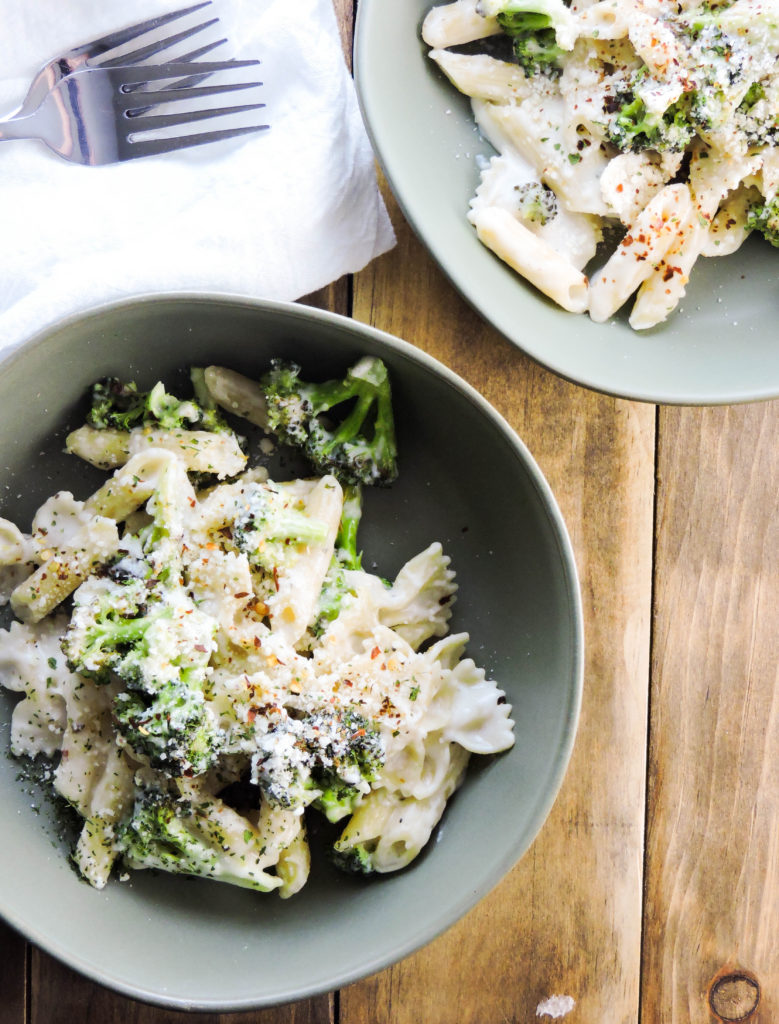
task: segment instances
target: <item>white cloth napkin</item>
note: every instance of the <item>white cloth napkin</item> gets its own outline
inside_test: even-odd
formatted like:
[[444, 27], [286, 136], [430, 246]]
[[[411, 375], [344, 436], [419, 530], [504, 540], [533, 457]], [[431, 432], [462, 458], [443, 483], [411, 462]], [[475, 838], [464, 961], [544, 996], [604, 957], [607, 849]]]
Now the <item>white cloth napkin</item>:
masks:
[[[258, 58], [263, 64], [247, 70], [264, 87], [223, 97], [218, 102], [266, 102], [258, 116], [271, 130], [216, 144], [102, 167], [70, 165], [36, 141], [0, 142], [0, 350], [17, 344], [38, 329], [87, 306], [142, 292], [210, 289], [292, 301], [362, 267], [395, 244], [392, 228], [377, 188], [373, 157], [344, 58], [331, 0], [216, 0], [195, 18], [218, 15], [220, 25], [176, 50], [226, 36], [229, 42], [215, 50], [210, 59]], [[34, 74], [47, 60], [70, 47], [135, 22], [192, 4], [190, 0], [39, 0], [0, 0], [0, 111], [5, 117], [20, 105]], [[170, 24], [170, 32], [193, 22], [190, 18]]]

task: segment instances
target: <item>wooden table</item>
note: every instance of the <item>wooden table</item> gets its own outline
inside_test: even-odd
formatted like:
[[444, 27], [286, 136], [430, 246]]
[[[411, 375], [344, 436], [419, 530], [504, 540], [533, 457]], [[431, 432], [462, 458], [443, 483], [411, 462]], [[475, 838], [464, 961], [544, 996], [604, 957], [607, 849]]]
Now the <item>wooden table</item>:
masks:
[[[421, 952], [372, 978], [303, 1003], [254, 1013], [191, 1015], [146, 1007], [90, 983], [0, 926], [0, 1024], [255, 1024], [526, 1024], [561, 1019], [537, 1014], [554, 994], [574, 999], [565, 1024], [701, 1024], [719, 1021], [779, 1022], [779, 435], [779, 402], [720, 408], [662, 408], [605, 397], [565, 382], [536, 365], [486, 325], [454, 293], [389, 200], [399, 245], [349, 282], [343, 280], [305, 301], [330, 308], [403, 337], [446, 363], [485, 395], [528, 443], [560, 502], [576, 551], [584, 600], [587, 653], [582, 717], [570, 768], [552, 813], [532, 847], [506, 879], [462, 921]], [[351, 0], [335, 0], [348, 54], [353, 21]]]

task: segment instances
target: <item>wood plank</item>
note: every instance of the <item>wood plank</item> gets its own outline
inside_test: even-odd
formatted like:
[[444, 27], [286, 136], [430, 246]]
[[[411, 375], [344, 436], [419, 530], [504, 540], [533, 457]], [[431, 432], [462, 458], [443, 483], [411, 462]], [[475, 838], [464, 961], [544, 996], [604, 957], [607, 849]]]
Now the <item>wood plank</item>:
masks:
[[[711, 1020], [710, 1001], [729, 1019], [769, 1022], [779, 1020], [779, 570], [779, 402], [718, 409], [665, 409], [660, 419], [655, 621], [652, 666], [647, 901], [643, 994], [644, 1020], [671, 1024], [703, 1024]], [[761, 1001], [755, 1014], [745, 1017], [757, 994]], [[712, 995], [718, 980], [734, 975]]]
[[347, 65], [351, 70], [352, 64], [352, 51], [354, 20], [356, 0], [332, 0], [340, 30], [344, 55]]
[[534, 1021], [540, 1002], [555, 994], [574, 998], [578, 1021], [636, 1021], [638, 1009], [645, 766], [651, 576], [654, 407], [613, 400], [569, 384], [540, 368], [495, 333], [462, 302], [424, 252], [393, 206], [399, 245], [355, 278], [354, 317], [404, 337], [443, 361], [480, 390], [516, 428], [538, 460], [561, 504], [576, 549], [583, 590], [587, 637], [586, 683], [580, 730], [570, 769], [554, 810], [531, 850], [503, 883], [458, 925], [410, 959], [341, 993], [341, 1024], [452, 1024], [497, 1024]]
[[[193, 1016], [190, 1012], [170, 1010], [143, 1004], [95, 984], [41, 951], [33, 948], [31, 967], [32, 989], [29, 1024], [147, 1024], [192, 1024]], [[199, 1013], [196, 1017], [198, 1024], [334, 1024], [333, 996], [327, 995], [280, 1007], [239, 1013]]]
[[0, 920], [0, 1024], [25, 1024], [27, 978], [26, 959], [27, 954], [25, 940]]
[[298, 300], [302, 304], [338, 313], [342, 315], [348, 315], [350, 309], [351, 293], [351, 280], [349, 276], [344, 276], [336, 281]]

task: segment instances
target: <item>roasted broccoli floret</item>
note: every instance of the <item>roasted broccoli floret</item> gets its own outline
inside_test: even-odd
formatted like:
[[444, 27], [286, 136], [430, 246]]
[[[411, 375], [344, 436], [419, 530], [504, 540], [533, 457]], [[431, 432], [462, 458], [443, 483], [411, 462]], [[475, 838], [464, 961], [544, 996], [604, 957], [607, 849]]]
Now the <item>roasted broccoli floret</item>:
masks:
[[747, 227], [761, 233], [767, 241], [779, 248], [779, 196], [775, 196], [772, 200], [755, 203], [748, 211], [747, 220]]
[[564, 52], [557, 44], [554, 28], [547, 27], [531, 32], [521, 32], [511, 33], [513, 37], [513, 50], [517, 61], [527, 75], [531, 76], [537, 74], [558, 75], [560, 71], [560, 65], [559, 61]]
[[383, 766], [384, 753], [380, 735], [376, 726], [361, 715], [348, 710], [345, 714], [331, 716], [336, 725], [331, 738], [318, 753], [312, 772], [312, 780], [320, 794], [313, 803], [314, 807], [323, 812], [332, 823], [352, 813], [361, 797], [377, 777]]
[[207, 768], [218, 754], [218, 733], [207, 714], [203, 689], [211, 647], [212, 624], [186, 603], [178, 605], [162, 587], [138, 579], [120, 583], [101, 581], [82, 586], [75, 596], [73, 615], [62, 645], [71, 669], [104, 684], [117, 678], [124, 686], [114, 699], [114, 715], [118, 732], [136, 755], [174, 774], [198, 774]]
[[71, 668], [102, 683], [118, 680], [123, 688], [114, 699], [114, 714], [117, 730], [134, 754], [176, 775], [201, 773], [214, 761], [219, 751], [219, 732], [209, 715], [204, 691], [216, 626], [214, 619], [199, 610], [183, 585], [183, 546], [180, 504], [175, 493], [181, 471], [176, 463], [163, 473], [147, 506], [152, 521], [138, 535], [127, 534], [118, 561], [101, 577], [91, 577], [74, 592], [73, 611], [62, 645]]
[[139, 391], [134, 383], [125, 383], [114, 377], [104, 377], [93, 384], [91, 394], [91, 406], [86, 418], [89, 425], [98, 429], [113, 429], [124, 431], [147, 425], [158, 425], [164, 429], [178, 429], [220, 431], [230, 430], [212, 402], [205, 408], [196, 400], [182, 400], [167, 392], [163, 384], [159, 381], [149, 392]]
[[704, 37], [713, 50], [716, 46], [722, 56], [729, 56], [729, 42], [752, 44], [775, 53], [779, 47], [779, 24], [775, 16], [773, 5], [750, 0], [737, 0], [733, 3], [704, 3], [694, 10], [687, 10], [677, 20], [695, 37]]
[[539, 182], [529, 182], [515, 187], [519, 214], [522, 220], [543, 226], [553, 220], [558, 211], [556, 195], [551, 189]]
[[336, 821], [353, 811], [361, 796], [368, 792], [384, 763], [383, 743], [377, 726], [357, 712], [349, 709], [338, 711], [328, 707], [317, 711], [282, 718], [258, 741], [259, 753], [253, 758], [252, 781], [256, 783], [271, 804], [290, 808], [311, 804], [326, 814], [331, 821]]
[[63, 645], [70, 669], [101, 683], [109, 683], [112, 673], [135, 674], [135, 665], [148, 651], [147, 635], [151, 627], [163, 618], [170, 619], [172, 611], [161, 604], [148, 611], [145, 601], [145, 587], [140, 594], [138, 588], [128, 585], [120, 592], [107, 591], [97, 596], [91, 603], [87, 612], [83, 605], [78, 606], [73, 621], [66, 634]]
[[348, 370], [344, 379], [312, 384], [301, 379], [301, 368], [294, 363], [273, 359], [270, 371], [261, 378], [260, 384], [267, 403], [267, 426], [281, 442], [299, 448], [321, 475], [331, 473], [343, 483], [351, 484], [388, 485], [397, 477], [397, 455], [389, 376], [383, 361], [372, 357], [364, 357]]
[[774, 146], [779, 142], [779, 120], [776, 114], [778, 87], [773, 80], [767, 90], [765, 82], [757, 81], [751, 85], [734, 114], [734, 122], [743, 134], [748, 145], [757, 147]]
[[327, 535], [327, 526], [295, 506], [293, 498], [281, 488], [277, 489], [271, 485], [257, 483], [246, 488], [245, 501], [232, 526], [232, 540], [236, 547], [245, 554], [253, 566], [269, 569], [284, 563], [290, 544], [314, 544], [323, 542]]
[[126, 865], [131, 868], [152, 868], [182, 874], [211, 878], [263, 892], [275, 887], [274, 879], [265, 874], [262, 859], [263, 849], [259, 839], [247, 821], [217, 800], [194, 803], [154, 789], [141, 791], [131, 817], [120, 830], [117, 843]]
[[187, 774], [198, 775], [210, 767], [218, 753], [218, 736], [205, 711], [205, 702], [202, 690], [189, 679], [187, 671], [183, 669], [178, 678], [157, 684], [153, 691], [146, 685], [130, 686], [114, 699], [114, 714], [118, 730], [135, 754], [145, 756], [153, 767], [164, 769], [173, 775]]
[[658, 151], [681, 151], [686, 147], [695, 134], [695, 129], [691, 115], [691, 98], [687, 96], [672, 104], [661, 114], [650, 113], [637, 91], [639, 85], [648, 75], [645, 67], [634, 73], [628, 86], [611, 98], [607, 107], [609, 140], [621, 151], [640, 151], [651, 149]]
[[345, 850], [340, 850], [336, 847], [331, 850], [330, 855], [332, 862], [341, 870], [348, 873], [369, 875], [374, 872], [372, 853], [365, 844], [357, 844]]
[[561, 69], [560, 58], [565, 51], [559, 44], [557, 32], [570, 18], [566, 5], [556, 0], [482, 0], [481, 7], [482, 13], [496, 17], [504, 33], [511, 37], [513, 49], [517, 61], [527, 75], [544, 74], [554, 76], [559, 74]]

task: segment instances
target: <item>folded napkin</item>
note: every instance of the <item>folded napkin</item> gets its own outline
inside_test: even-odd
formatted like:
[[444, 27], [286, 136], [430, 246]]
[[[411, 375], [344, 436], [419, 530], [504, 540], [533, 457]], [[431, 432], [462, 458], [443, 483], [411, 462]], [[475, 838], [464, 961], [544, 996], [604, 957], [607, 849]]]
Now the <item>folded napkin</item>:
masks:
[[[66, 163], [37, 141], [0, 142], [0, 350], [14, 345], [57, 318], [93, 304], [143, 292], [210, 289], [292, 301], [362, 267], [394, 244], [393, 231], [377, 188], [372, 150], [360, 118], [353, 84], [345, 63], [331, 0], [216, 0], [199, 14], [167, 26], [170, 33], [200, 18], [219, 16], [219, 26], [184, 43], [189, 48], [226, 36], [229, 42], [215, 50], [209, 59], [258, 58], [263, 64], [246, 71], [264, 87], [221, 97], [218, 102], [266, 102], [257, 115], [271, 130], [219, 143], [103, 167], [85, 167]], [[187, 0], [84, 0], [63, 4], [61, 0], [0, 0], [0, 112], [5, 116], [18, 108], [37, 69], [59, 52], [119, 28], [190, 4]]]

